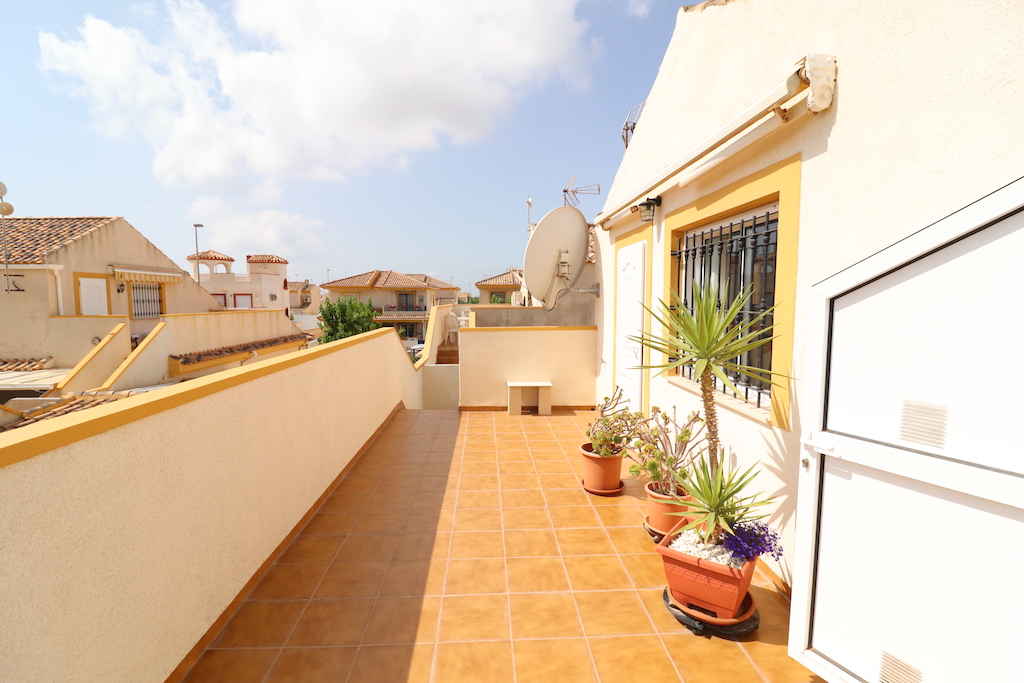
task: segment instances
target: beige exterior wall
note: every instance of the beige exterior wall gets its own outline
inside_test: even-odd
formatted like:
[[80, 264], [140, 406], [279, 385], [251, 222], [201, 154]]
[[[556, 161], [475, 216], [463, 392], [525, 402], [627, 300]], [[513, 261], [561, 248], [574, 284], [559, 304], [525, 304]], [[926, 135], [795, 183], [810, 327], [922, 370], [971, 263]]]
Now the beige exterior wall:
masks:
[[595, 406], [595, 385], [597, 366], [596, 348], [597, 328], [463, 328], [460, 334], [460, 407], [507, 407], [508, 399], [506, 382], [511, 381], [549, 381], [553, 383], [552, 404], [556, 406]]
[[[4, 625], [0, 632], [0, 680], [10, 683], [71, 680], [96, 683], [163, 681], [397, 404], [420, 408], [420, 379], [393, 331], [377, 331], [0, 434], [0, 547], [4, 547], [3, 589], [0, 594]], [[300, 387], [304, 405], [304, 432], [325, 447], [308, 448], [308, 439], [293, 439], [294, 418], [279, 405]]]
[[[810, 52], [836, 55], [838, 68], [837, 93], [830, 109], [818, 115], [805, 115], [682, 188], [669, 184], [647, 237], [651, 299], [667, 298], [671, 276], [670, 239], [673, 228], [701, 226], [773, 195], [766, 178], [785, 167], [790, 178], [773, 184], [785, 196], [780, 216], [789, 223], [785, 249], [780, 235], [779, 275], [789, 293], [776, 295], [789, 308], [777, 348], [793, 358], [789, 427], [767, 426], [768, 412], [743, 408], [719, 411], [723, 443], [741, 466], [760, 460], [765, 466], [757, 487], [782, 496], [772, 522], [782, 531], [783, 545], [792, 550], [800, 433], [808, 428], [800, 419], [801, 379], [805, 374], [806, 300], [810, 286], [1020, 177], [1024, 152], [1019, 102], [1024, 101], [1024, 72], [1014, 48], [1024, 28], [1024, 7], [1016, 3], [973, 0], [897, 3], [873, 0], [857, 3], [823, 3], [812, 0], [740, 0], [694, 12], [680, 12], [676, 31], [608, 197], [607, 209], [630, 199], [634, 191], [785, 78], [796, 61]], [[627, 214], [607, 232], [599, 229], [599, 262], [605, 287], [598, 309], [601, 368], [598, 395], [609, 394], [614, 383], [615, 329], [615, 241], [636, 238], [641, 225], [636, 214]], [[696, 396], [663, 377], [650, 381], [647, 405], [678, 406], [683, 412], [700, 407]], [[787, 577], [790, 555], [777, 570]]]
[[[249, 263], [245, 274], [226, 272], [201, 272], [200, 277], [200, 285], [211, 294], [225, 294], [226, 308], [235, 308], [235, 294], [248, 294], [252, 296], [252, 308], [285, 309], [291, 306], [287, 280], [287, 264], [275, 264]], [[207, 261], [201, 261], [200, 266], [212, 265]], [[219, 265], [229, 266], [229, 263]]]
[[205, 366], [194, 372], [172, 376], [168, 364], [169, 355], [178, 355], [295, 334], [301, 330], [279, 310], [240, 310], [191, 315], [173, 315], [160, 318], [163, 325], [159, 326], [139, 346], [123, 366], [105, 376], [105, 389], [118, 390], [184, 380], [251, 364], [258, 360], [293, 352], [293, 348], [275, 351], [271, 349], [258, 351], [258, 355], [215, 365]]
[[71, 372], [46, 395], [59, 396], [67, 393], [91, 390], [100, 387], [111, 373], [127, 358], [131, 351], [130, 333], [127, 323], [121, 323], [116, 326], [80, 361]]

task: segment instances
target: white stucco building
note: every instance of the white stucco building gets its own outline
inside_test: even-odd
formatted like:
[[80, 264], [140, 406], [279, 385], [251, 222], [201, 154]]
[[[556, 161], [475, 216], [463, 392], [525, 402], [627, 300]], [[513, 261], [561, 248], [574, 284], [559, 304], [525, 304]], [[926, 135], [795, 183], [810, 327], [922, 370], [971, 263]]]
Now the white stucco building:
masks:
[[[951, 377], [964, 369], [959, 341], [967, 333], [970, 347], [1002, 346], [1017, 315], [998, 301], [1014, 291], [1013, 260], [1021, 251], [1020, 217], [1008, 218], [1019, 203], [1024, 165], [1024, 73], [1014, 47], [1024, 26], [1024, 7], [1006, 2], [825, 3], [809, 0], [717, 0], [680, 10], [677, 28], [597, 223], [604, 292], [598, 314], [601, 333], [598, 396], [622, 385], [636, 406], [676, 406], [685, 411], [700, 407], [695, 383], [681, 376], [658, 376], [636, 366], [667, 361], [627, 339], [641, 330], [659, 332], [644, 309], [708, 279], [754, 287], [753, 311], [775, 304], [776, 338], [766, 356], [747, 359], [790, 378], [769, 391], [751, 387], [749, 402], [721, 396], [719, 423], [730, 460], [741, 467], [761, 461], [758, 487], [779, 498], [771, 523], [782, 532], [787, 557], [775, 569], [794, 590], [789, 652], [830, 681], [872, 681], [892, 667], [916, 671], [926, 680], [1007, 680], [1013, 621], [987, 617], [984, 633], [937, 636], [916, 626], [937, 623], [964, 597], [920, 563], [951, 550], [951, 535], [1005, 547], [1006, 539], [1024, 537], [1024, 488], [1019, 460], [994, 455], [1015, 448], [1004, 400]], [[1008, 577], [985, 579], [971, 591], [970, 603], [1024, 607], [1024, 592]], [[649, 200], [655, 209], [652, 221], [630, 210]]]

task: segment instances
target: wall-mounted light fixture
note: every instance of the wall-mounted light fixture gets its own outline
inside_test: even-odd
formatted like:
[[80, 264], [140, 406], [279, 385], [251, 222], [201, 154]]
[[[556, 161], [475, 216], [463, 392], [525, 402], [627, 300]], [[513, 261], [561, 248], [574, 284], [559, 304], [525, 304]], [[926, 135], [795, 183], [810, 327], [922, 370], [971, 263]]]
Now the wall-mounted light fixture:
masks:
[[648, 222], [653, 221], [656, 207], [661, 206], [662, 200], [660, 195], [653, 198], [647, 198], [638, 204], [640, 215], [641, 222]]
[[124, 293], [125, 289], [126, 289], [126, 285], [122, 282], [123, 283], [119, 283], [116, 291], [120, 294], [120, 293]]

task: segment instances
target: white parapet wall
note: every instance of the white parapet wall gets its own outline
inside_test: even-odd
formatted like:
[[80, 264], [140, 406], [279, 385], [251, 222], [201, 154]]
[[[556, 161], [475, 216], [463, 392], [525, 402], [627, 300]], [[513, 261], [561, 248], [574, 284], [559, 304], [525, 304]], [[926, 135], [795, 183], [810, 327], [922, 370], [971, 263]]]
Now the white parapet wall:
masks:
[[[597, 327], [535, 327], [481, 328], [473, 327], [460, 330], [460, 406], [464, 408], [504, 408], [508, 406], [507, 381], [552, 381], [552, 404], [556, 406], [593, 407], [596, 402], [596, 380], [598, 372], [597, 341]], [[531, 397], [524, 397], [524, 405], [531, 405]]]
[[[392, 329], [385, 329], [319, 346], [0, 434], [0, 613], [4, 614], [0, 637], [0, 679], [6, 683], [46, 681], [131, 682], [164, 680], [396, 407], [421, 408], [421, 379]], [[306, 439], [293, 440], [294, 405], [301, 405]]]

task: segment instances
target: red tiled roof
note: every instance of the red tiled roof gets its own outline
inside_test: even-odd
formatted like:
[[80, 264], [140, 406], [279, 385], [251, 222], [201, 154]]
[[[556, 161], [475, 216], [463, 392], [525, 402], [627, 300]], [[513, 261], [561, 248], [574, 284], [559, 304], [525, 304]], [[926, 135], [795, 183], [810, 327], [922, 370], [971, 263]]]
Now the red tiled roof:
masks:
[[34, 371], [46, 369], [53, 367], [53, 357], [46, 357], [39, 359], [0, 359], [0, 371]]
[[515, 268], [510, 268], [508, 271], [475, 283], [476, 287], [485, 286], [520, 286], [522, 283], [522, 270]]
[[[383, 271], [375, 270], [364, 273], [340, 279], [326, 283], [320, 286], [326, 288], [381, 288], [404, 289], [419, 289], [428, 288], [433, 289], [437, 287], [426, 282], [395, 271], [387, 270]], [[444, 288], [454, 288], [455, 286], [446, 284]]]
[[176, 360], [182, 365], [192, 365], [219, 358], [257, 350], [285, 344], [292, 342], [311, 338], [306, 333], [290, 335], [262, 340], [179, 355], [170, 355], [171, 359]]
[[283, 264], [287, 264], [290, 262], [279, 256], [271, 254], [257, 254], [255, 255], [247, 255], [246, 259], [248, 263], [264, 263]]
[[45, 403], [23, 413], [24, 419], [0, 426], [0, 432], [19, 428], [27, 425], [85, 409], [94, 407], [146, 392], [137, 390], [124, 390], [120, 391], [91, 391], [71, 393], [56, 398], [51, 402]]
[[10, 258], [9, 263], [38, 264], [46, 263], [45, 256], [115, 221], [119, 217], [15, 217], [4, 219]]
[[427, 320], [430, 312], [424, 311], [418, 312], [386, 312], [374, 316], [374, 321], [378, 322], [409, 321]]
[[222, 253], [212, 250], [205, 250], [197, 254], [193, 254], [186, 257], [188, 261], [203, 260], [209, 260], [233, 262], [236, 260], [235, 259]]
[[425, 274], [408, 274], [409, 277], [416, 279], [432, 287], [440, 289], [458, 289], [458, 285], [451, 284]]

